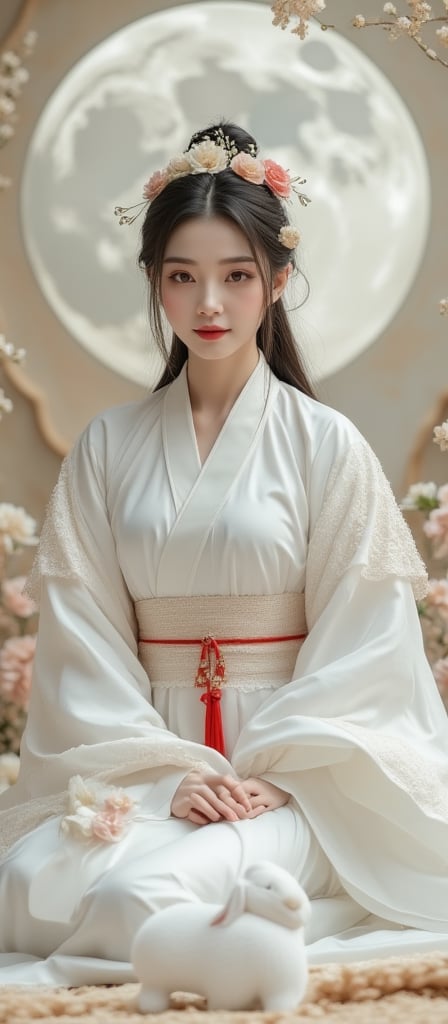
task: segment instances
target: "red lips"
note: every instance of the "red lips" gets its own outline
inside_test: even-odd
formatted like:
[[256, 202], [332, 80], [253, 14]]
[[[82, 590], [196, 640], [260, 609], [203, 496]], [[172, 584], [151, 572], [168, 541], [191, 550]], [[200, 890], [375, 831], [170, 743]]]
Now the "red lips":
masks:
[[210, 339], [217, 339], [223, 336], [228, 332], [228, 329], [217, 327], [212, 327], [208, 328], [195, 329], [195, 333], [205, 340]]

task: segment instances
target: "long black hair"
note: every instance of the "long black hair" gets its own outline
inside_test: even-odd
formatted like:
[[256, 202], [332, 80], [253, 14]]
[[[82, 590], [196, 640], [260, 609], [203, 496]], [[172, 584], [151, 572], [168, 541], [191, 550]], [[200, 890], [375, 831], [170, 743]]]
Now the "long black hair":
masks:
[[[155, 341], [165, 361], [165, 369], [154, 390], [161, 388], [177, 377], [188, 356], [188, 348], [174, 333], [169, 351], [166, 344], [161, 309], [161, 280], [164, 255], [168, 241], [174, 229], [187, 219], [214, 216], [226, 218], [235, 224], [246, 236], [262, 278], [265, 312], [257, 333], [257, 342], [276, 377], [312, 397], [316, 397], [290, 327], [282, 296], [273, 304], [271, 300], [273, 284], [276, 273], [295, 263], [293, 252], [285, 248], [278, 238], [280, 230], [288, 221], [282, 202], [266, 185], [257, 185], [238, 176], [229, 167], [218, 173], [188, 174], [171, 181], [148, 206], [142, 229], [139, 263], [150, 279], [149, 316]], [[238, 151], [256, 155], [258, 148], [255, 138], [234, 123], [223, 121], [193, 135], [187, 149], [207, 139], [219, 142], [223, 135], [231, 140]]]

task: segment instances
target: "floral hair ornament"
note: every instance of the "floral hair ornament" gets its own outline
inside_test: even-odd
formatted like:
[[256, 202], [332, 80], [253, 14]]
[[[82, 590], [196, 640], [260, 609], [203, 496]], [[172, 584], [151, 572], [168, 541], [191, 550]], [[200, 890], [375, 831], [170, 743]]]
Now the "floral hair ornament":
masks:
[[[114, 213], [119, 217], [119, 224], [132, 224], [148, 204], [154, 200], [171, 182], [187, 175], [204, 173], [217, 174], [224, 170], [229, 169], [244, 180], [256, 185], [266, 185], [273, 194], [282, 200], [290, 200], [292, 191], [296, 194], [302, 206], [306, 207], [312, 200], [297, 187], [306, 183], [306, 179], [299, 177], [291, 178], [289, 172], [276, 162], [270, 159], [263, 160], [258, 157], [255, 145], [249, 144], [250, 152], [238, 151], [236, 144], [219, 128], [215, 133], [216, 141], [206, 136], [202, 141], [192, 145], [190, 149], [172, 158], [166, 167], [153, 173], [145, 185], [143, 191], [143, 201], [131, 207], [115, 207]], [[288, 248], [292, 249], [298, 244], [300, 233], [290, 225], [283, 225], [277, 239]]]

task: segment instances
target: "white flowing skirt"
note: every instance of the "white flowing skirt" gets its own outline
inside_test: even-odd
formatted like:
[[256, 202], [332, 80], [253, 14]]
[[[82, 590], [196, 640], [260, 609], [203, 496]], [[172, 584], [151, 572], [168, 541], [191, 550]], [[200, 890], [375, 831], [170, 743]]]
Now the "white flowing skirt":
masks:
[[6, 984], [94, 984], [126, 981], [134, 978], [129, 963], [130, 949], [135, 933], [150, 913], [179, 901], [203, 901], [220, 905], [225, 902], [237, 878], [248, 865], [261, 858], [275, 861], [299, 878], [310, 897], [322, 904], [321, 914], [315, 911], [308, 938], [311, 942], [332, 930], [342, 930], [366, 916], [366, 912], [344, 893], [334, 871], [298, 808], [292, 803], [252, 820], [233, 823], [220, 822], [201, 827], [175, 818], [134, 822], [126, 836], [117, 844], [81, 844], [73, 839], [61, 843], [59, 820], [51, 819], [14, 845], [0, 871], [0, 950], [8, 955], [0, 956], [0, 982]]

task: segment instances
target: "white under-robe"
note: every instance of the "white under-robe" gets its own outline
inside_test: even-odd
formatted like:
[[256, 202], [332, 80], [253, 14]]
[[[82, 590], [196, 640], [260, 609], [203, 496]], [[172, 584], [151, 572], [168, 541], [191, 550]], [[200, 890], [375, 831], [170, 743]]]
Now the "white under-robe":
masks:
[[[140, 401], [106, 411], [90, 422], [65, 462], [48, 513], [33, 576], [40, 593], [40, 619], [30, 712], [22, 744], [19, 782], [0, 797], [0, 983], [82, 984], [133, 980], [128, 954], [132, 934], [152, 907], [151, 884], [176, 901], [195, 863], [202, 875], [190, 897], [220, 902], [242, 864], [262, 854], [286, 864], [310, 890], [314, 911], [307, 951], [312, 963], [448, 948], [448, 720], [425, 656], [415, 602], [427, 585], [424, 568], [377, 460], [358, 430], [344, 416], [275, 379], [261, 354], [259, 362], [232, 409], [208, 458], [201, 468], [189, 400], [186, 366], [174, 383]], [[191, 678], [179, 686], [153, 687], [138, 657], [134, 602], [154, 597], [285, 594], [304, 592], [308, 635], [300, 648], [291, 680], [224, 686], [222, 709], [227, 758], [203, 745], [203, 707]], [[170, 817], [171, 799], [183, 776], [195, 765], [269, 780], [291, 795], [287, 806], [252, 821], [197, 826]], [[59, 832], [69, 780], [77, 774], [125, 788], [137, 801], [137, 819], [120, 842], [80, 841]]]

